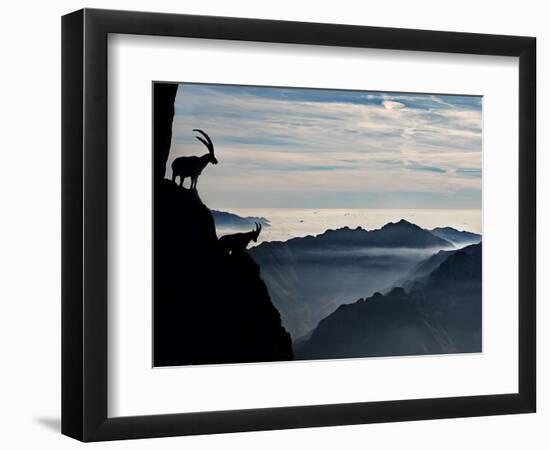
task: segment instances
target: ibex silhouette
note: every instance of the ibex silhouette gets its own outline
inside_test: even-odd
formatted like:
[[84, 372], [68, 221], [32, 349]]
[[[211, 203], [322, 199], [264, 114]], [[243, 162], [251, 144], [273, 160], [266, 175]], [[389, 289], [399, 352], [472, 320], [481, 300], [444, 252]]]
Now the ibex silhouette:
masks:
[[176, 158], [172, 163], [172, 181], [176, 182], [176, 177], [180, 177], [179, 186], [183, 186], [185, 178], [190, 177], [191, 179], [191, 184], [190, 188], [196, 190], [197, 181], [199, 176], [208, 163], [217, 164], [218, 162], [214, 155], [214, 146], [209, 136], [203, 131], [199, 129], [192, 129], [195, 131], [203, 135], [204, 139], [199, 136], [194, 136], [207, 147], [209, 153], [200, 156], [185, 156]]
[[223, 236], [218, 240], [224, 249], [231, 253], [243, 252], [251, 241], [257, 242], [258, 237], [262, 229], [261, 224], [256, 223], [256, 227], [254, 231], [237, 233]]

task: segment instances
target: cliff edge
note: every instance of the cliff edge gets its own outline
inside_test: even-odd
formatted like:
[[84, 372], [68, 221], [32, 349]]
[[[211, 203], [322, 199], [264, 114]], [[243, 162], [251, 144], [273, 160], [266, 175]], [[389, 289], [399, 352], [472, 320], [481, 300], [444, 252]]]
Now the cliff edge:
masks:
[[209, 209], [203, 204], [196, 191], [183, 189], [166, 179], [156, 183], [154, 198], [154, 366], [172, 366], [192, 364], [212, 364], [286, 360], [294, 359], [290, 336], [282, 326], [278, 310], [273, 306], [266, 287], [260, 276], [260, 268], [247, 253], [229, 255], [218, 243], [213, 217]]

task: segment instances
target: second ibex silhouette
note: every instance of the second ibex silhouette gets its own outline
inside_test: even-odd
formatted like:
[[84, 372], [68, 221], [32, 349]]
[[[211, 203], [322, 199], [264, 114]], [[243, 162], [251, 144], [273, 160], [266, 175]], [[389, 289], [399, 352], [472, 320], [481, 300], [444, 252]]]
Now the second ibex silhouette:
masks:
[[244, 252], [251, 241], [257, 242], [258, 237], [262, 229], [261, 224], [256, 223], [256, 227], [254, 231], [237, 233], [223, 236], [218, 240], [224, 249], [231, 253]]
[[200, 156], [184, 156], [176, 158], [172, 163], [172, 181], [176, 182], [176, 176], [180, 178], [179, 186], [183, 186], [185, 178], [190, 177], [191, 179], [191, 184], [190, 188], [196, 190], [198, 178], [208, 163], [217, 164], [218, 162], [214, 155], [214, 146], [209, 136], [203, 131], [199, 129], [192, 129], [195, 131], [203, 135], [204, 139], [199, 136], [194, 136], [207, 147], [209, 153]]

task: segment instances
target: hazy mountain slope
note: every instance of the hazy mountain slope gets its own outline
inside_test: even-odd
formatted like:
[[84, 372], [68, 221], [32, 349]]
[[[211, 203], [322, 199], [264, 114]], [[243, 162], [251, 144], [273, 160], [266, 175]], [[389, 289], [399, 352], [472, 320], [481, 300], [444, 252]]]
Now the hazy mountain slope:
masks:
[[455, 351], [460, 352], [472, 352], [481, 351], [482, 296], [482, 244], [475, 244], [458, 251], [451, 255], [440, 265], [423, 281], [414, 286], [411, 291], [416, 298], [416, 302], [433, 323], [446, 333]]
[[[412, 269], [405, 277], [397, 281], [389, 288], [384, 291], [388, 291], [395, 287], [402, 287], [409, 291], [412, 286], [434, 270], [450, 256], [456, 253], [458, 250], [442, 250], [425, 259], [415, 266]], [[467, 252], [475, 251], [476, 244], [473, 244], [465, 247], [459, 250]]]
[[445, 352], [449, 345], [431, 327], [418, 308], [402, 288], [396, 288], [384, 296], [378, 293], [365, 300], [362, 299], [353, 304], [342, 305], [333, 313], [321, 321], [308, 340], [296, 349], [296, 359], [313, 359], [346, 358], [372, 356], [386, 356], [440, 353]]
[[390, 223], [378, 230], [368, 231], [361, 228], [329, 230], [319, 235], [292, 239], [285, 242], [266, 242], [248, 251], [261, 268], [262, 277], [268, 286], [274, 303], [281, 313], [284, 324], [295, 340], [311, 331], [322, 318], [333, 312], [336, 307], [350, 299], [372, 294], [385, 288], [409, 273], [414, 266], [441, 248], [452, 248], [452, 244], [409, 222], [403, 220], [396, 223]]
[[451, 254], [426, 277], [412, 286], [411, 293], [396, 287], [386, 295], [376, 294], [365, 300], [360, 300], [355, 303], [341, 306], [321, 321], [306, 341], [295, 347], [296, 359], [339, 358], [463, 352], [481, 352], [481, 243]]
[[436, 236], [446, 240], [458, 247], [461, 247], [467, 245], [480, 243], [482, 238], [479, 234], [464, 231], [457, 230], [451, 227], [438, 227], [429, 231]]

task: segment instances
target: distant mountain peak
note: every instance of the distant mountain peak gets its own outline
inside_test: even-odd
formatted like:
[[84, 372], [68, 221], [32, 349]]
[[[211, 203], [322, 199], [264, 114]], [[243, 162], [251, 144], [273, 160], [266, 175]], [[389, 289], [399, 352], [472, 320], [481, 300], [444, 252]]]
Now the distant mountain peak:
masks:
[[456, 246], [462, 246], [477, 243], [481, 241], [481, 235], [479, 234], [461, 230], [458, 230], [449, 226], [444, 227], [437, 227], [429, 231], [435, 236], [439, 237], [446, 240], [450, 242]]
[[446, 227], [436, 227], [431, 230], [432, 231], [462, 231], [455, 228], [448, 226], [444, 226]]
[[447, 226], [443, 226], [445, 227], [436, 227], [428, 231], [435, 232], [450, 232], [464, 234], [469, 234], [479, 236], [479, 234], [470, 232], [465, 230], [461, 230], [453, 227]]
[[396, 224], [404, 224], [413, 225], [417, 226], [416, 225], [404, 219], [400, 219]]
[[270, 221], [267, 218], [259, 216], [249, 216], [243, 217], [231, 212], [225, 211], [216, 210], [212, 209], [211, 212], [215, 222], [216, 227], [237, 228], [243, 228], [254, 227], [258, 223], [265, 227], [270, 227], [271, 225]]
[[407, 229], [405, 228], [416, 229], [420, 229], [422, 228], [417, 225], [412, 223], [404, 219], [400, 219], [399, 221], [395, 222], [390, 222], [383, 226], [381, 229], [395, 228], [400, 228]]
[[258, 251], [283, 245], [298, 246], [302, 249], [306, 247], [315, 248], [326, 246], [341, 246], [361, 248], [366, 247], [397, 247], [420, 248], [444, 248], [453, 247], [452, 243], [419, 226], [404, 219], [394, 222], [390, 222], [378, 229], [368, 230], [360, 226], [353, 228], [346, 226], [335, 229], [328, 229], [318, 235], [292, 238], [284, 242], [265, 242], [254, 248], [253, 253]]

